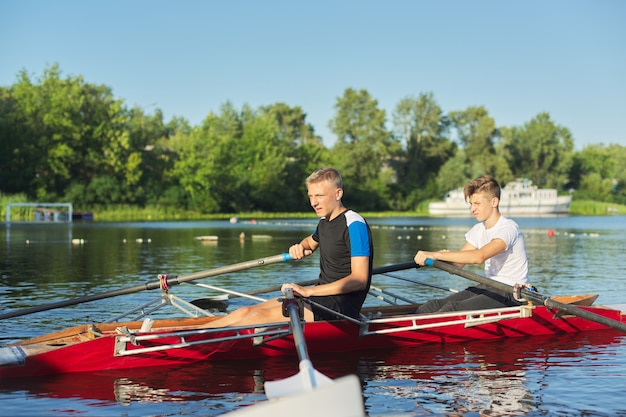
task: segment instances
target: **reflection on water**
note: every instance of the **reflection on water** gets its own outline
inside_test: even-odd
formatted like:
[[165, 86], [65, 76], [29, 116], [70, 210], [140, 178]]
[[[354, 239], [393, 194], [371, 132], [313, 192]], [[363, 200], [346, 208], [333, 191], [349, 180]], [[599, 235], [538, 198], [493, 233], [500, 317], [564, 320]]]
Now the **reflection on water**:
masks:
[[[482, 343], [427, 345], [415, 348], [344, 355], [319, 355], [311, 358], [317, 370], [333, 378], [354, 373], [361, 378], [366, 408], [370, 415], [465, 416], [549, 415], [564, 416], [626, 416], [621, 397], [626, 390], [626, 336], [609, 331], [552, 338], [530, 338]], [[0, 225], [5, 238], [0, 240], [0, 312], [153, 282], [159, 273], [182, 275], [285, 252], [291, 244], [312, 231], [316, 221], [312, 219], [249, 223], [210, 222], [130, 223], [54, 225]], [[264, 400], [263, 382], [289, 377], [297, 372], [297, 360], [293, 357], [267, 360], [199, 364], [191, 368], [145, 370], [50, 377], [15, 381], [0, 381], [0, 404], [7, 415], [68, 416], [220, 415], [237, 408]], [[626, 303], [625, 275], [622, 261], [626, 238], [626, 216], [590, 218], [571, 217], [518, 219], [526, 237], [531, 266], [531, 279], [544, 295], [599, 293], [598, 304]], [[411, 261], [417, 249], [455, 249], [462, 245], [465, 231], [474, 223], [472, 219], [391, 218], [371, 220], [376, 250], [375, 267]], [[102, 322], [160, 296], [158, 291], [145, 291], [127, 295], [0, 321], [0, 345], [84, 322]], [[211, 277], [205, 283], [242, 291], [315, 278], [318, 272], [317, 257]], [[374, 285], [417, 301], [443, 296], [442, 291], [377, 274]], [[435, 269], [423, 268], [394, 274], [448, 288], [463, 288], [469, 282]], [[216, 294], [210, 290], [182, 284], [171, 291], [186, 300], [200, 299]], [[195, 236], [218, 235], [218, 240], [206, 245]], [[251, 301], [237, 298], [228, 301], [229, 310]], [[180, 315], [177, 311], [163, 309], [162, 315]], [[265, 235], [271, 238], [252, 239], [252, 235]], [[366, 303], [381, 303], [372, 297]]]
[[[613, 399], [619, 397], [625, 386], [626, 368], [626, 337], [610, 331], [557, 337], [539, 337], [513, 341], [475, 342], [462, 345], [422, 346], [416, 349], [400, 349], [382, 357], [375, 353], [370, 356], [361, 356], [358, 373], [366, 379], [365, 397], [368, 408], [382, 414], [404, 412], [412, 407], [420, 415], [475, 415], [478, 411], [481, 415], [498, 416], [527, 415], [532, 410], [537, 415], [603, 415], [611, 406], [615, 410], [625, 410]], [[594, 391], [592, 404], [587, 403], [587, 394], [576, 389], [587, 384], [594, 385], [584, 389]], [[604, 384], [590, 383], [600, 373], [614, 384]], [[569, 399], [565, 401], [558, 399], [565, 394]], [[598, 371], [598, 363], [602, 364], [603, 370]]]

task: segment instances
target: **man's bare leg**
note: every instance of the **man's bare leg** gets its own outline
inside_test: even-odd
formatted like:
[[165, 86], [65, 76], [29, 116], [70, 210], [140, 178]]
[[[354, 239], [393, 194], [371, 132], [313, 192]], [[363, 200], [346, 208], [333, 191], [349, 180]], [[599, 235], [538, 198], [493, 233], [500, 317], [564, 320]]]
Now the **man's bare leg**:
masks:
[[278, 309], [282, 317], [282, 304], [276, 299], [272, 299], [256, 305], [243, 307], [240, 308], [235, 311], [208, 323], [202, 327], [214, 328], [218, 327], [231, 326], [246, 319], [247, 316], [255, 317], [259, 315], [259, 311], [275, 309]]
[[[286, 322], [290, 318], [283, 316], [282, 303], [277, 299], [272, 299], [257, 305], [240, 308], [231, 313], [216, 320], [211, 321], [202, 327], [213, 328], [228, 326], [241, 326], [279, 322]], [[304, 317], [305, 321], [313, 321], [314, 317], [312, 311], [305, 307], [304, 312]]]

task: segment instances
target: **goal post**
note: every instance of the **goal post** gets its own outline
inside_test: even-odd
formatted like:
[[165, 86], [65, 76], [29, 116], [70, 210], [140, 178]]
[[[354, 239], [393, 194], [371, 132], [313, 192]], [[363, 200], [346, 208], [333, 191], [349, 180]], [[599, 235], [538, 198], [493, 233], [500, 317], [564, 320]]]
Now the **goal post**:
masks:
[[72, 222], [72, 203], [49, 203], [45, 202], [39, 203], [21, 202], [23, 203], [7, 203], [6, 208], [6, 223], [17, 222]]

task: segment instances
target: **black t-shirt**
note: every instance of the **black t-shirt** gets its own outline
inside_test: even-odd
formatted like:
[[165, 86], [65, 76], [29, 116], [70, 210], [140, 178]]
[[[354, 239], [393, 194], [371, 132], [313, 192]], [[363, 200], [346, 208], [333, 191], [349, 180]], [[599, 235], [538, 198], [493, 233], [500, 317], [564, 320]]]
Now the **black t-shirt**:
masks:
[[[331, 283], [347, 276], [351, 273], [351, 256], [369, 256], [369, 275], [366, 289], [344, 294], [328, 296], [315, 296], [310, 298], [315, 302], [353, 318], [358, 319], [360, 310], [370, 288], [373, 259], [373, 245], [370, 229], [363, 217], [351, 210], [347, 210], [331, 221], [321, 218], [312, 236], [315, 241], [319, 243], [320, 259], [320, 269], [319, 284]], [[313, 311], [315, 315], [315, 320], [328, 320], [337, 319], [338, 317], [313, 305]]]

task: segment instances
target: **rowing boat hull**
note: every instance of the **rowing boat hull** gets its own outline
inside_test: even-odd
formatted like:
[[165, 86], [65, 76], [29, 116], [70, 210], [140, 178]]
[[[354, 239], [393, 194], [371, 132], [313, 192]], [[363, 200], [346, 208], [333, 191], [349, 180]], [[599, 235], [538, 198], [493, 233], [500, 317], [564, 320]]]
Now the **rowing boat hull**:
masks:
[[[150, 332], [139, 332], [142, 322], [135, 322], [78, 326], [0, 349], [0, 379], [57, 374], [168, 366], [188, 366], [198, 362], [249, 359], [296, 355], [296, 350], [287, 324], [277, 324], [253, 328], [233, 328], [209, 329], [200, 327], [212, 318], [190, 318], [174, 320], [157, 320]], [[542, 306], [428, 315], [401, 315], [369, 319], [366, 326], [343, 320], [309, 323], [305, 324], [304, 333], [308, 350], [311, 354], [413, 346], [428, 343], [463, 343], [472, 341], [559, 334], [608, 329], [604, 325], [575, 316], [563, 315]], [[601, 307], [580, 307], [618, 322], [626, 322], [625, 315], [620, 308]], [[127, 328], [131, 333], [121, 334], [115, 328]]]

